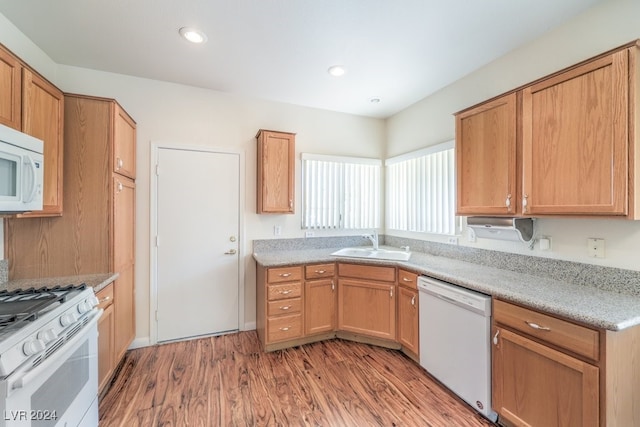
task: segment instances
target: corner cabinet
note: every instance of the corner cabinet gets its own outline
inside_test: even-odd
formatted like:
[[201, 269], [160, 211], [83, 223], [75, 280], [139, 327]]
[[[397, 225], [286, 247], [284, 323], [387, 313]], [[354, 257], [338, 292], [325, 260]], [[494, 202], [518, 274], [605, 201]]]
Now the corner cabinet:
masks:
[[374, 266], [338, 263], [339, 286], [338, 301], [338, 329], [350, 333], [389, 340], [396, 340], [396, 300], [395, 267]]
[[604, 54], [537, 81], [513, 92], [456, 114], [456, 145], [458, 198], [457, 213], [463, 215], [543, 216], [548, 215], [623, 216], [634, 220], [639, 217], [636, 198], [639, 176], [636, 156], [639, 95], [639, 70], [638, 46], [634, 43]]
[[257, 152], [257, 214], [269, 213], [294, 214], [295, 198], [295, 134], [291, 133], [265, 130], [260, 130], [256, 135], [258, 147]]

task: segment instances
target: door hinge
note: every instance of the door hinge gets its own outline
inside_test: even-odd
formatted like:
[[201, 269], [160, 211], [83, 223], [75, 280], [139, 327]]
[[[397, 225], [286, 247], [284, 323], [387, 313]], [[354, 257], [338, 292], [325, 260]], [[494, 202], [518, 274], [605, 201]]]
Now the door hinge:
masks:
[[157, 323], [158, 320], [158, 312], [156, 309], [155, 314], [155, 319]]
[[155, 246], [158, 247], [159, 247], [159, 238], [158, 234], [155, 238]]
[[156, 176], [159, 176], [160, 173], [159, 164], [156, 164], [155, 168], [155, 172]]

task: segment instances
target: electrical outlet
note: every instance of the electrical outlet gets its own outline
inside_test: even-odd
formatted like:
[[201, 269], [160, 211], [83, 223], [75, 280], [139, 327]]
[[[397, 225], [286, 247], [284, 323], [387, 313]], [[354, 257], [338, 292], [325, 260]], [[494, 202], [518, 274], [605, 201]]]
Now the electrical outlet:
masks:
[[280, 236], [282, 232], [282, 227], [277, 225], [275, 227], [274, 225], [273, 232], [274, 236]]
[[305, 231], [305, 238], [307, 238], [314, 237], [315, 235], [314, 231]]
[[454, 245], [458, 245], [458, 237], [448, 237], [448, 243]]
[[605, 240], [601, 238], [587, 238], [587, 249], [589, 257], [600, 258], [605, 258]]
[[539, 248], [542, 251], [550, 251], [552, 246], [551, 245], [551, 241], [552, 243], [551, 237], [545, 236], [538, 238]]

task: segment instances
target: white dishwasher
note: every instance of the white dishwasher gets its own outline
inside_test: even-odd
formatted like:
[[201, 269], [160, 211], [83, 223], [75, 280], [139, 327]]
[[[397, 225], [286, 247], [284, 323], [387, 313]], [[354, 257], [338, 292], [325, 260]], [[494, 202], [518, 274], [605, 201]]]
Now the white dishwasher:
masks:
[[463, 288], [422, 275], [418, 280], [418, 289], [420, 293], [419, 327], [420, 333], [420, 364], [433, 376], [484, 416], [494, 422], [498, 418], [491, 405], [491, 297], [486, 295]]

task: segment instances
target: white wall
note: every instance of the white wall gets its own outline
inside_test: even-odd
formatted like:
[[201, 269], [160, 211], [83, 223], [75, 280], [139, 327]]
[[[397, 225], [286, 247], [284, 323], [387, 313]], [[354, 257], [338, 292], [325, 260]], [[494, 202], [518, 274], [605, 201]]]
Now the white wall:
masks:
[[[454, 113], [556, 71], [631, 41], [640, 37], [640, 0], [611, 0], [596, 6], [569, 22], [527, 45], [523, 46], [422, 100], [391, 118], [387, 122], [387, 157], [393, 156], [452, 139], [455, 135]], [[524, 244], [480, 239], [475, 243], [469, 243], [464, 232], [459, 240], [461, 244], [476, 247], [631, 269], [640, 270], [637, 253], [640, 242], [640, 221], [569, 219], [541, 219], [537, 221], [538, 234], [552, 236], [552, 251], [529, 250]], [[585, 240], [589, 237], [605, 238], [606, 258], [602, 259], [587, 258]], [[444, 238], [410, 233], [392, 233], [404, 236], [443, 242]]]

